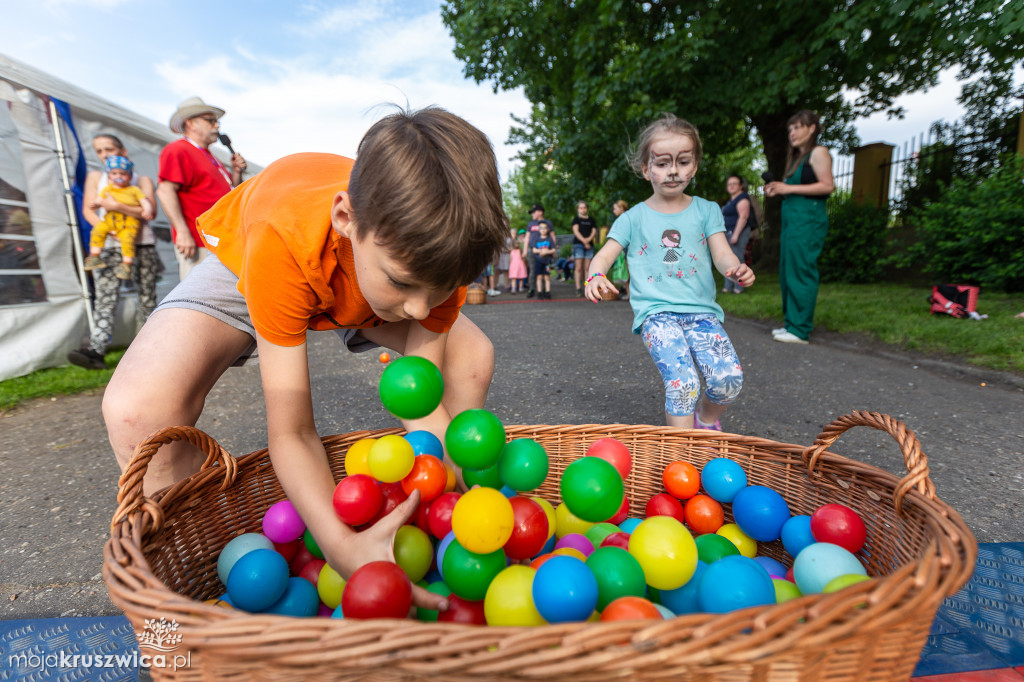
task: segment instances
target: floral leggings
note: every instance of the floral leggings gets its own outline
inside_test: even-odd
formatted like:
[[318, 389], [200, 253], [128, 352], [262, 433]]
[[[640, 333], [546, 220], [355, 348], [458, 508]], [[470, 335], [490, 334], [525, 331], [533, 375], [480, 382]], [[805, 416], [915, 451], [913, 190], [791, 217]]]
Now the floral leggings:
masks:
[[728, 405], [735, 401], [741, 390], [743, 379], [742, 369], [730, 339], [715, 315], [704, 313], [679, 313], [667, 312], [650, 315], [642, 325], [641, 336], [664, 381], [666, 398], [665, 411], [672, 416], [686, 416], [694, 414], [699, 396], [702, 376], [706, 385], [706, 397], [710, 402], [720, 405]]
[[[95, 291], [94, 313], [95, 329], [90, 338], [89, 348], [104, 355], [112, 339], [116, 309], [122, 281], [115, 276], [114, 270], [122, 261], [121, 249], [112, 247], [102, 249], [100, 257], [108, 267], [92, 271]], [[156, 282], [162, 267], [155, 246], [145, 245], [137, 245], [135, 258], [132, 265], [131, 276], [136, 286], [138, 295], [138, 304], [136, 310], [136, 332], [149, 317], [156, 305]]]

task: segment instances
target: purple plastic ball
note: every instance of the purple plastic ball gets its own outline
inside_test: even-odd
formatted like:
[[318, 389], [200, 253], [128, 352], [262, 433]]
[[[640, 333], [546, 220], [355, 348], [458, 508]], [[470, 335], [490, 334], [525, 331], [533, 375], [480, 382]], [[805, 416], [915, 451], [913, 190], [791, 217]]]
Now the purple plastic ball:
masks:
[[273, 504], [263, 516], [263, 534], [267, 536], [267, 539], [280, 545], [298, 540], [306, 530], [306, 525], [292, 503], [288, 500], [282, 500], [276, 504]]
[[581, 534], [577, 533], [568, 533], [555, 543], [555, 550], [566, 547], [578, 550], [585, 556], [589, 556], [594, 550], [593, 544], [588, 538]]

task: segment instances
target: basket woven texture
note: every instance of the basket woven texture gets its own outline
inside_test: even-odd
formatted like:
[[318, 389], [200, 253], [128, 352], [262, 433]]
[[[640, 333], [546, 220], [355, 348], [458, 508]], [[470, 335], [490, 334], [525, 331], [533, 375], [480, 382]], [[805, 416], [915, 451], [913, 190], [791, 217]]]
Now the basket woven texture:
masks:
[[486, 304], [487, 300], [486, 295], [486, 291], [483, 286], [474, 283], [467, 286], [466, 299], [466, 304]]
[[[633, 453], [633, 471], [625, 486], [633, 516], [641, 516], [645, 502], [661, 489], [661, 471], [667, 463], [685, 458], [699, 467], [714, 457], [725, 456], [743, 465], [750, 483], [770, 486], [785, 497], [793, 514], [808, 514], [824, 503], [842, 503], [856, 510], [868, 525], [868, 542], [859, 555], [873, 579], [830, 595], [810, 595], [779, 605], [752, 608], [727, 614], [691, 614], [670, 620], [547, 625], [533, 628], [499, 628], [389, 620], [300, 619], [240, 612], [201, 603], [224, 592], [215, 570], [218, 552], [233, 536], [260, 530], [264, 509], [284, 496], [265, 449], [234, 460], [204, 432], [188, 427], [164, 429], [140, 444], [120, 481], [119, 503], [104, 552], [103, 575], [114, 603], [123, 609], [137, 632], [144, 632], [146, 619], [175, 619], [183, 636], [180, 649], [191, 653], [191, 667], [175, 671], [153, 668], [155, 679], [178, 679], [599, 680], [904, 680], [910, 677], [941, 601], [969, 580], [977, 555], [977, 542], [958, 514], [937, 497], [918, 439], [899, 421], [878, 413], [856, 412], [830, 423], [810, 448], [734, 434], [645, 426], [605, 425], [508, 427], [508, 438], [535, 438], [550, 454], [551, 473], [538, 493], [553, 503], [559, 502], [558, 481], [567, 464], [584, 454], [590, 443], [605, 436], [620, 439]], [[908, 473], [902, 478], [827, 450], [849, 428], [862, 425], [888, 432], [899, 445]], [[142, 480], [151, 459], [163, 444], [187, 440], [209, 455], [202, 471], [150, 498], [142, 495]], [[335, 477], [342, 478], [344, 454], [356, 440], [403, 431], [390, 429], [329, 436], [322, 439]], [[779, 542], [761, 544], [759, 552], [790, 562]]]

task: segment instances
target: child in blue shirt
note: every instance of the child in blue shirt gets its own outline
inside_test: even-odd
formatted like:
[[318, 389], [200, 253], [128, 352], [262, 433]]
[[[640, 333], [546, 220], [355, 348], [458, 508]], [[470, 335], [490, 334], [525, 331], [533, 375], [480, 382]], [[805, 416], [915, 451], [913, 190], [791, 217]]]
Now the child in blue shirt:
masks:
[[[715, 300], [716, 287], [711, 267], [745, 287], [754, 283], [754, 272], [734, 255], [725, 236], [721, 211], [717, 204], [685, 193], [699, 166], [703, 150], [696, 127], [668, 113], [645, 129], [631, 160], [634, 169], [652, 184], [653, 196], [621, 215], [613, 224], [606, 243], [590, 264], [585, 294], [592, 302], [602, 301], [602, 291], [619, 292], [604, 274], [624, 249], [630, 274], [629, 299], [634, 313], [633, 332], [641, 335], [664, 381], [666, 418], [668, 426], [721, 430], [719, 418], [737, 398], [742, 385], [742, 369], [731, 342], [722, 325], [724, 313]], [[699, 401], [702, 376], [706, 389]]]

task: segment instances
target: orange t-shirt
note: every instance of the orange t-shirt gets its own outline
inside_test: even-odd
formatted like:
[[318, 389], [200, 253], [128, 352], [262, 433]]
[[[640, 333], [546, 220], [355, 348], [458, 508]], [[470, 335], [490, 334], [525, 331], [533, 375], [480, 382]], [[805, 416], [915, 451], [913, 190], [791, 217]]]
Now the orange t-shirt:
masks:
[[[255, 329], [266, 339], [280, 346], [295, 346], [304, 343], [307, 329], [372, 328], [386, 323], [373, 313], [358, 287], [350, 240], [335, 232], [329, 216], [336, 193], [346, 190], [353, 160], [331, 154], [303, 153], [282, 158], [230, 192], [196, 220], [205, 242], [227, 268], [239, 277], [237, 288], [244, 297]], [[461, 287], [419, 323], [436, 334], [450, 330], [465, 299], [465, 287]]]

